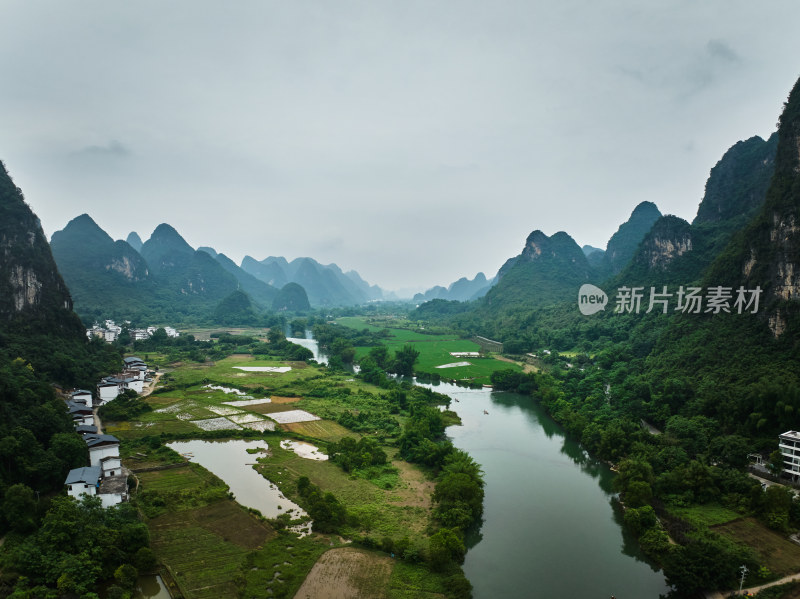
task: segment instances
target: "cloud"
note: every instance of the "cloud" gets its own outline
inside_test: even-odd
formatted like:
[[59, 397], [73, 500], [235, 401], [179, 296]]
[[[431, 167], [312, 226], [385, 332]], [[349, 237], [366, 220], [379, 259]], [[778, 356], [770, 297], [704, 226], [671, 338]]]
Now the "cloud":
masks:
[[740, 63], [742, 58], [727, 44], [720, 40], [710, 40], [706, 45], [706, 51], [712, 58], [731, 63]]
[[130, 149], [118, 141], [116, 140], [110, 140], [105, 146], [95, 145], [86, 146], [73, 153], [77, 156], [104, 157], [121, 158], [125, 158], [131, 155]]

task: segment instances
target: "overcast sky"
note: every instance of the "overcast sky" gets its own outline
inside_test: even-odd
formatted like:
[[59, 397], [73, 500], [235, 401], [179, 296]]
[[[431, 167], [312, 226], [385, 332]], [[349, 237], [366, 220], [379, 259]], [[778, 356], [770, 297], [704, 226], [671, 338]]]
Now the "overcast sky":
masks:
[[0, 5], [0, 156], [49, 235], [85, 211], [115, 239], [136, 230], [145, 241], [157, 224], [168, 221], [195, 247], [209, 245], [238, 262], [245, 256], [307, 256], [351, 270], [388, 289], [446, 284], [481, 271], [492, 276], [507, 258], [519, 253], [531, 230], [566, 231], [579, 243], [602, 247], [640, 201], [654, 201], [663, 212], [693, 219], [710, 169], [736, 140], [772, 134], [783, 103], [800, 72], [800, 1], [703, 0], [415, 1], [121, 1], [5, 0]]

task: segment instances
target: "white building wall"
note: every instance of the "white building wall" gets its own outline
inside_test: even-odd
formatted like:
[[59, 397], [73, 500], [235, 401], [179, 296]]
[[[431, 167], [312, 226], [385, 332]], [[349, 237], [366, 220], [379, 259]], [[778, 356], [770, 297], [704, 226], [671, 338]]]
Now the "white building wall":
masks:
[[104, 459], [102, 462], [103, 478], [113, 476], [117, 476], [121, 475], [121, 459], [114, 457]]
[[92, 407], [92, 401], [91, 394], [76, 394], [71, 396], [72, 401], [82, 404], [88, 407]]
[[112, 456], [115, 457], [119, 457], [119, 444], [97, 447], [89, 449], [90, 466], [99, 466], [103, 458]]
[[107, 508], [118, 504], [123, 502], [125, 498], [120, 494], [110, 494], [104, 493], [99, 495], [101, 502], [103, 508]]
[[144, 380], [136, 380], [125, 383], [126, 388], [131, 389], [140, 394], [143, 390]]
[[118, 386], [114, 385], [112, 386], [102, 386], [98, 387], [98, 397], [103, 404], [114, 399], [119, 395], [120, 391]]
[[96, 495], [97, 490], [95, 486], [82, 483], [75, 483], [67, 486], [67, 491], [68, 495], [74, 498], [79, 500], [82, 495], [88, 495], [92, 496]]
[[74, 420], [74, 424], [77, 426], [82, 425], [94, 425], [94, 417], [92, 414], [88, 414], [80, 417], [80, 418]]

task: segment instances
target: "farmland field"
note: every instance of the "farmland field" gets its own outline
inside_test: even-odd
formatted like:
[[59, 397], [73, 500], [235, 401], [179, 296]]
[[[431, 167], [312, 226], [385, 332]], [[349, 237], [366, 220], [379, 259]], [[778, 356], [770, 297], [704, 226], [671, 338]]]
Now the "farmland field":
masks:
[[[517, 364], [499, 360], [489, 356], [474, 358], [466, 358], [454, 357], [450, 352], [480, 352], [480, 346], [472, 341], [460, 338], [453, 334], [442, 335], [425, 333], [424, 331], [390, 328], [391, 337], [382, 342], [392, 353], [407, 344], [412, 344], [420, 353], [414, 371], [439, 374], [444, 379], [467, 381], [480, 384], [489, 384], [491, 373], [497, 370], [509, 369], [521, 371], [521, 367]], [[366, 323], [363, 318], [345, 317], [336, 321], [344, 326], [360, 329], [383, 330]], [[356, 360], [369, 353], [369, 347], [356, 347]], [[437, 367], [466, 361], [471, 364], [462, 366], [443, 368]]]
[[406, 464], [399, 474], [387, 479], [396, 481], [389, 489], [382, 488], [375, 482], [344, 474], [339, 466], [331, 462], [305, 459], [275, 444], [270, 446], [271, 453], [269, 457], [259, 458], [259, 471], [269, 480], [275, 483], [289, 499], [297, 500], [296, 480], [306, 475], [314, 485], [334, 494], [347, 508], [348, 512], [358, 517], [361, 526], [352, 532], [361, 534], [368, 533], [378, 538], [387, 537], [398, 540], [405, 536], [423, 544], [425, 528], [429, 525], [432, 485], [421, 471]]
[[779, 577], [795, 573], [800, 569], [800, 546], [792, 542], [775, 532], [770, 530], [753, 518], [746, 518], [713, 527], [712, 530], [735, 541], [754, 548], [759, 555], [760, 561]]
[[[336, 373], [302, 362], [258, 359], [248, 354], [235, 354], [215, 362], [174, 364], [161, 379], [157, 392], [143, 399], [153, 410], [138, 414], [134, 420], [105, 423], [106, 429], [124, 440], [125, 466], [138, 470], [137, 501], [151, 531], [152, 547], [160, 562], [165, 563], [186, 599], [204, 599], [214, 597], [293, 597], [322, 553], [348, 543], [345, 538], [369, 538], [374, 542], [405, 542], [412, 555], [426, 555], [432, 520], [433, 474], [398, 458], [395, 446], [384, 445], [390, 464], [349, 472], [328, 461], [307, 459], [281, 447], [280, 440], [307, 439], [325, 453], [328, 442], [373, 434], [382, 444], [398, 435], [405, 415], [389, 413], [384, 390], [346, 373]], [[296, 481], [305, 475], [325, 493], [331, 493], [346, 507], [349, 519], [337, 532], [344, 536], [316, 534], [301, 538], [285, 530], [285, 520], [266, 520], [237, 504], [229, 495], [229, 486], [195, 462], [161, 470], [140, 471], [177, 462], [183, 458], [158, 443], [173, 437], [252, 437], [254, 431], [230, 427], [272, 422], [268, 417], [288, 422], [275, 425], [277, 432], [263, 432], [269, 440], [269, 453], [252, 455], [258, 472], [276, 485], [287, 499], [299, 500]], [[395, 571], [399, 561], [371, 550], [353, 550], [357, 566], [343, 580], [367, 597], [436, 597], [444, 578], [421, 564], [402, 564], [400, 578]], [[428, 337], [452, 360], [447, 351], [471, 351], [473, 344], [450, 337], [404, 331], [395, 339], [398, 344], [409, 342], [433, 346]], [[242, 371], [237, 366], [292, 367], [288, 372]], [[328, 568], [322, 561], [318, 570]]]
[[393, 566], [393, 560], [386, 555], [348, 547], [329, 550], [322, 555], [312, 569], [295, 596], [295, 599], [318, 599], [322, 597], [329, 599], [348, 599], [355, 597], [366, 599], [384, 599]]

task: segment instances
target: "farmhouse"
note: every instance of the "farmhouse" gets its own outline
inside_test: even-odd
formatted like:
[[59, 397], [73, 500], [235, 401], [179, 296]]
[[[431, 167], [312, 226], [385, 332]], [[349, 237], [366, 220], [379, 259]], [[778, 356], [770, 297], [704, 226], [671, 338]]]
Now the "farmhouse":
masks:
[[97, 434], [98, 432], [97, 426], [93, 425], [76, 425], [75, 428], [77, 433], [81, 435], [90, 434]]
[[127, 478], [119, 470], [117, 475], [106, 476], [100, 466], [89, 466], [70, 470], [65, 480], [68, 495], [78, 500], [84, 495], [99, 496], [101, 500], [101, 505], [105, 508], [118, 504], [128, 499], [127, 484]]
[[100, 466], [102, 458], [109, 457], [115, 457], [119, 458], [119, 440], [115, 437], [111, 435], [102, 434], [91, 434], [83, 436], [89, 450], [90, 466]]
[[91, 407], [70, 401], [67, 401], [67, 406], [69, 413], [72, 418], [75, 425], [94, 425], [94, 415]]
[[113, 377], [106, 377], [100, 381], [97, 386], [97, 396], [101, 405], [102, 405], [116, 398], [121, 393], [120, 380]]
[[[118, 325], [112, 320], [106, 320], [103, 327], [96, 323], [90, 328], [86, 329], [86, 334], [88, 338], [97, 337], [105, 340], [106, 342], [111, 343], [118, 339], [124, 328]], [[151, 326], [144, 328], [129, 328], [130, 322], [126, 320], [124, 324], [133, 341], [148, 340], [159, 327]], [[168, 337], [178, 337], [179, 333], [174, 327], [163, 327]]]
[[77, 499], [82, 495], [88, 495], [92, 496], [96, 495], [101, 475], [101, 469], [98, 467], [83, 467], [70, 470], [65, 481], [68, 495]]
[[93, 406], [92, 405], [92, 395], [91, 391], [81, 389], [79, 390], [75, 390], [70, 393], [70, 400], [75, 403], [79, 403], [89, 407]]

